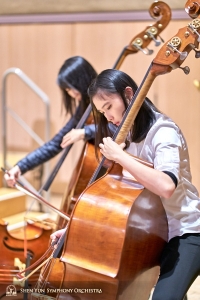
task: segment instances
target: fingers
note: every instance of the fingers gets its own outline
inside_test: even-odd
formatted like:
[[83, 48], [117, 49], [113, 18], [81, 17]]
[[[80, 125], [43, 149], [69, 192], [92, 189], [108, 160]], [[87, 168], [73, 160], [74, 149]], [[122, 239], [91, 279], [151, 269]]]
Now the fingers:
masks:
[[105, 137], [107, 138], [103, 138], [103, 143], [99, 143], [100, 151], [107, 159], [111, 160], [116, 161], [119, 156], [120, 156], [122, 151], [125, 146], [125, 143], [122, 143], [119, 145], [115, 142], [109, 137]]
[[14, 187], [16, 183], [16, 181], [19, 177], [21, 174], [20, 168], [17, 165], [11, 169], [4, 175], [4, 179], [5, 179], [8, 186], [10, 187]]
[[59, 238], [56, 234], [56, 232], [52, 234], [51, 233], [50, 237], [52, 241], [51, 240], [51, 245], [54, 246], [55, 250], [57, 247], [57, 243], [59, 239]]
[[55, 250], [57, 247], [57, 245], [58, 241], [64, 233], [66, 230], [66, 228], [59, 230], [50, 235], [50, 237], [52, 241], [51, 240], [51, 245], [54, 246]]
[[125, 143], [122, 143], [119, 145], [121, 149], [124, 149], [126, 145]]
[[66, 137], [68, 138], [63, 138], [62, 143], [59, 145], [63, 148], [66, 148], [68, 146], [73, 142], [70, 141], [70, 137]]
[[51, 246], [54, 246], [55, 250], [57, 248], [57, 244], [59, 239], [57, 236], [56, 238], [52, 239], [51, 244]]
[[104, 149], [104, 144], [100, 143], [99, 146], [101, 149]]
[[7, 177], [9, 176], [7, 175], [4, 176], [4, 177], [8, 186], [10, 187], [14, 187], [16, 183], [16, 180], [14, 176]]
[[[102, 148], [102, 145], [107, 145], [111, 143], [115, 143], [115, 144], [117, 143], [113, 141], [111, 137], [105, 137], [107, 138], [103, 138], [103, 143], [105, 144], [100, 143], [99, 146], [101, 145]], [[123, 149], [125, 149], [123, 148], [127, 145], [124, 143], [119, 144], [120, 148]]]
[[59, 239], [65, 231], [67, 229], [63, 228], [65, 229], [58, 230], [50, 235], [50, 238], [53, 240]]
[[[118, 145], [115, 141], [113, 141], [111, 137], [107, 137], [103, 138], [103, 143], [101, 143], [100, 142], [99, 147], [102, 149], [107, 146], [113, 147], [117, 145]], [[123, 143], [118, 146], [121, 146], [119, 147], [123, 149], [125, 147], [125, 143]]]
[[109, 149], [108, 148], [113, 146], [112, 142], [113, 143], [115, 144], [115, 142], [113, 142], [113, 140], [109, 137], [105, 137], [107, 138], [103, 138], [103, 143], [100, 143], [99, 146], [101, 150], [100, 150], [102, 153], [101, 149], [102, 150], [104, 151], [105, 149]]
[[111, 142], [109, 141], [114, 141], [110, 138], [112, 137], [105, 137], [104, 139], [103, 137], [103, 142], [106, 143]]
[[65, 148], [71, 144], [78, 141], [82, 139], [84, 139], [85, 135], [85, 130], [83, 129], [72, 129], [71, 131], [64, 136], [62, 142], [60, 146], [63, 148]]
[[63, 148], [65, 148], [71, 144], [72, 144], [73, 138], [73, 130], [71, 131], [64, 136], [62, 142], [60, 146]]

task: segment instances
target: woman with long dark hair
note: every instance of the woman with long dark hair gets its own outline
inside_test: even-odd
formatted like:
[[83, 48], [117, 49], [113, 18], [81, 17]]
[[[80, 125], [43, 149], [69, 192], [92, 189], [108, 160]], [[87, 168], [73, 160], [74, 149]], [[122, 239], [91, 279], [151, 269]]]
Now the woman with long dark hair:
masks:
[[89, 103], [89, 98], [87, 94], [87, 90], [92, 80], [96, 77], [97, 73], [89, 62], [82, 57], [78, 56], [74, 56], [66, 60], [61, 67], [58, 74], [57, 81], [62, 93], [64, 106], [67, 114], [70, 113], [71, 117], [64, 127], [49, 141], [29, 154], [17, 163], [14, 167], [9, 170], [9, 174], [5, 174], [4, 177], [8, 185], [12, 187], [16, 182], [19, 176], [49, 160], [61, 152], [62, 149], [75, 142], [81, 139], [91, 140], [94, 136], [94, 124], [87, 125], [82, 129], [74, 129], [77, 125]]
[[[200, 273], [200, 201], [197, 189], [191, 182], [190, 164], [187, 145], [184, 137], [179, 127], [168, 117], [164, 114], [160, 112], [150, 100], [146, 97], [127, 137], [128, 143], [119, 145], [112, 140], [108, 124], [112, 123], [119, 127], [124, 114], [138, 87], [129, 75], [117, 70], [110, 69], [101, 72], [91, 84], [88, 91], [93, 108], [96, 128], [96, 147], [100, 147], [100, 151], [106, 158], [119, 164], [123, 167], [123, 171], [126, 176], [132, 176], [142, 185], [150, 191], [159, 196], [162, 202], [167, 216], [169, 229], [168, 240], [161, 256], [160, 265], [160, 275], [151, 300], [182, 300], [195, 279]], [[127, 152], [148, 162], [153, 164], [154, 168], [150, 168], [134, 159]], [[61, 235], [65, 229], [52, 233], [51, 237], [53, 240]], [[128, 144], [126, 151], [122, 150]]]
[[93, 106], [97, 128], [96, 144], [99, 144], [100, 152], [108, 159], [119, 163], [123, 168], [127, 172], [146, 188], [160, 197], [167, 215], [169, 230], [169, 239], [162, 254], [160, 275], [151, 300], [169, 300], [171, 299], [182, 300], [187, 291], [195, 279], [200, 273], [200, 201], [197, 190], [191, 182], [190, 164], [187, 145], [184, 137], [179, 127], [168, 117], [157, 109], [150, 100], [146, 98], [141, 107], [127, 138], [130, 144], [126, 151], [140, 158], [153, 164], [155, 168], [150, 168], [142, 164], [134, 159], [123, 150], [125, 144], [118, 145], [109, 137], [108, 124], [111, 122], [118, 126], [121, 123], [123, 115], [128, 105], [132, 99], [137, 88], [135, 82], [126, 74], [120, 71], [114, 70], [105, 70], [93, 81], [89, 88], [88, 92]]

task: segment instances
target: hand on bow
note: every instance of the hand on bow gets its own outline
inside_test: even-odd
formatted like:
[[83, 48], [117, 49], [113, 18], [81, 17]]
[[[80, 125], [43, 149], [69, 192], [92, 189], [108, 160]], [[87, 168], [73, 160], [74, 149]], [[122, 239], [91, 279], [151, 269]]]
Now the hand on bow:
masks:
[[63, 228], [63, 229], [55, 231], [55, 232], [50, 235], [50, 237], [52, 241], [53, 242], [50, 242], [54, 244], [54, 248], [58, 247], [57, 246], [57, 243], [58, 241], [65, 232], [66, 230], [66, 228]]
[[100, 151], [107, 159], [112, 160], [117, 162], [118, 160], [118, 159], [123, 152], [124, 146], [125, 148], [125, 143], [122, 143], [119, 145], [115, 142], [109, 137], [105, 138], [103, 138], [103, 143], [99, 143]]
[[72, 144], [82, 139], [84, 139], [85, 135], [85, 130], [83, 129], [72, 129], [71, 131], [66, 134], [63, 138], [62, 142], [60, 146], [63, 148], [65, 148], [71, 144]]
[[5, 173], [4, 178], [5, 179], [8, 186], [10, 187], [14, 187], [15, 183], [16, 185], [16, 179], [17, 181], [20, 175], [21, 175], [21, 171], [18, 165], [16, 165], [7, 172]]

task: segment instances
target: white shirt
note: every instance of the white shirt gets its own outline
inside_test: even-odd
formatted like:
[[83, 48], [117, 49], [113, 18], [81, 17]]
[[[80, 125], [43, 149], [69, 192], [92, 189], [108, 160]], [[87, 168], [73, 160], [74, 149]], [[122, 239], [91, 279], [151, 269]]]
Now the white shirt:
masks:
[[191, 176], [188, 149], [184, 136], [178, 126], [168, 117], [162, 114], [155, 112], [156, 117], [156, 121], [149, 131], [145, 139], [139, 143], [131, 143], [127, 151], [135, 156], [139, 157], [153, 164], [155, 169], [162, 171], [170, 171], [175, 175], [178, 181], [178, 184], [175, 191], [172, 196], [168, 199], [161, 197], [162, 202], [165, 209], [168, 221], [169, 231], [169, 240], [174, 237], [182, 235], [186, 233], [200, 233], [200, 201], [197, 190], [191, 182]]

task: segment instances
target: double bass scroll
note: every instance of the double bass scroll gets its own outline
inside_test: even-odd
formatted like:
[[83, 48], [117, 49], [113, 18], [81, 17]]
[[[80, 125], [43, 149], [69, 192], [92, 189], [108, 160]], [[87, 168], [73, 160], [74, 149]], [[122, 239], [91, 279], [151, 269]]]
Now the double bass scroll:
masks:
[[[138, 52], [138, 51], [142, 51], [145, 55], [149, 55], [153, 53], [153, 50], [148, 50], [148, 46], [152, 40], [153, 42], [154, 40], [155, 46], [159, 46], [163, 41], [161, 37], [160, 36], [160, 34], [166, 27], [169, 23], [171, 19], [171, 10], [169, 6], [164, 2], [160, 1], [155, 1], [150, 7], [149, 9], [149, 13], [153, 19], [159, 20], [157, 22], [152, 25], [147, 26], [144, 30], [135, 36], [130, 42], [123, 50], [120, 56], [115, 64], [113, 68], [115, 69], [119, 69], [126, 56], [130, 54], [134, 54]], [[160, 37], [160, 40], [158, 38]]]
[[197, 1], [188, 0], [185, 5], [185, 10], [192, 19], [193, 17], [193, 19], [198, 17], [200, 13], [200, 3]]

